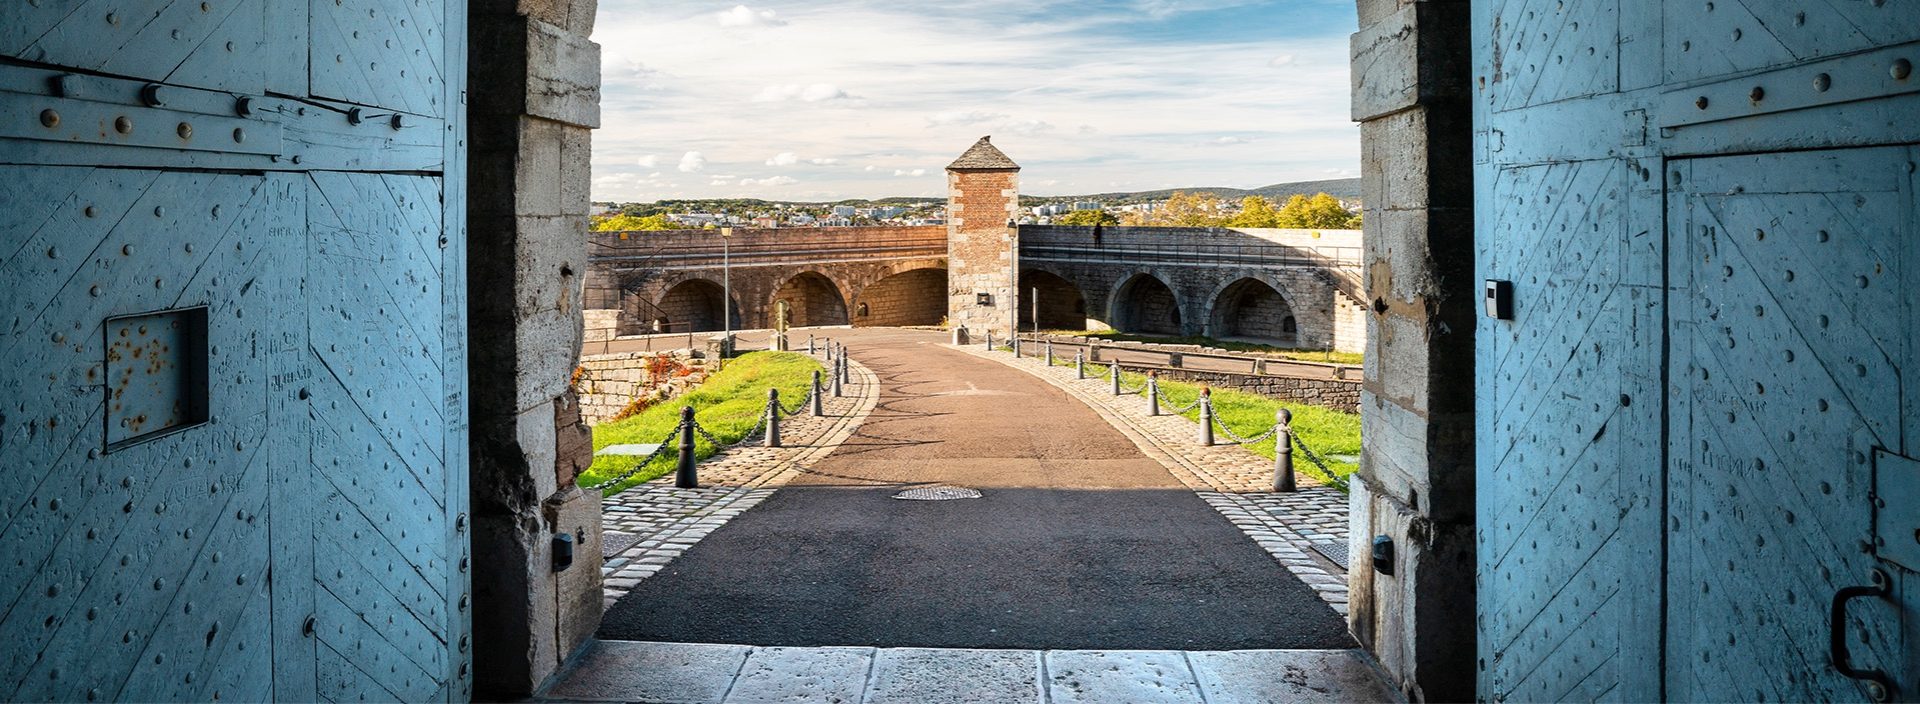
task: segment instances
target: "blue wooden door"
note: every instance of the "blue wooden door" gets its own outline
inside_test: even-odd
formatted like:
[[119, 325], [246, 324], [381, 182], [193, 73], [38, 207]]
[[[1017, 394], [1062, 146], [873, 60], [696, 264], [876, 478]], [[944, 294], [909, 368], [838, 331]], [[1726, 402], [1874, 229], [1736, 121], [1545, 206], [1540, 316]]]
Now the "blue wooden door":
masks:
[[463, 3], [398, 0], [283, 2], [272, 0], [34, 0], [0, 5], [0, 304], [0, 530], [6, 563], [0, 592], [0, 700], [450, 700], [469, 696], [462, 160]]
[[[1916, 319], [1914, 145], [1920, 143], [1920, 4], [1909, 2], [1490, 0], [1472, 3], [1472, 75], [1436, 63], [1413, 90], [1452, 90], [1472, 101], [1476, 260], [1473, 282], [1445, 282], [1456, 295], [1478, 295], [1486, 280], [1511, 284], [1511, 318], [1482, 317], [1475, 331], [1479, 687], [1486, 700], [1840, 700], [1920, 698], [1920, 562], [1914, 522], [1920, 476], [1920, 393], [1913, 381]], [[1416, 3], [1400, 16], [1424, 30], [1445, 31], [1444, 4]], [[1833, 598], [1870, 584], [1876, 569], [1891, 583], [1889, 594], [1851, 598], [1833, 621]], [[1451, 124], [1407, 126], [1434, 130], [1433, 149], [1452, 148]], [[1847, 674], [1848, 668], [1883, 670], [1890, 689]], [[1846, 663], [1833, 660], [1828, 637], [1837, 632], [1849, 646]]]
[[[1829, 701], [1859, 699], [1862, 685], [1835, 668], [1828, 638], [1837, 631], [1845, 640], [1849, 663], [1882, 670], [1897, 693], [1920, 684], [1907, 669], [1903, 611], [1913, 614], [1910, 595], [1863, 598], [1845, 605], [1841, 622], [1830, 622], [1833, 596], [1848, 586], [1873, 584], [1875, 570], [1890, 577], [1902, 571], [1876, 543], [1876, 466], [1897, 482], [1893, 457], [1914, 453], [1916, 351], [1914, 343], [1920, 240], [1912, 166], [1920, 157], [1911, 146], [1685, 159], [1669, 164], [1668, 244], [1672, 248], [1671, 399], [1668, 560], [1668, 695], [1682, 700]], [[1890, 506], [1913, 523], [1920, 506]], [[1910, 529], [1884, 538], [1912, 542], [1920, 536]]]

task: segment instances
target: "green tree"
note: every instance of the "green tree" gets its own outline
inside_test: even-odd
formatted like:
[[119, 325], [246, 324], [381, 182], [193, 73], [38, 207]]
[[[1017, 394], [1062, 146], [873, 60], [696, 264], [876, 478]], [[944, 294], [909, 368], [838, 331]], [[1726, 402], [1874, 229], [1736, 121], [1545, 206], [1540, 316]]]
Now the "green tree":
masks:
[[1271, 200], [1256, 195], [1243, 198], [1240, 212], [1228, 220], [1225, 225], [1229, 227], [1254, 228], [1279, 228], [1279, 214]]
[[596, 219], [591, 227], [595, 231], [640, 231], [680, 229], [678, 225], [669, 220], [664, 214], [659, 214], [640, 217], [622, 214]]
[[1278, 227], [1304, 229], [1345, 229], [1355, 215], [1340, 204], [1338, 199], [1326, 193], [1320, 193], [1310, 197], [1300, 194], [1292, 195], [1278, 212]]
[[1176, 191], [1167, 201], [1151, 213], [1141, 218], [1140, 224], [1177, 227], [1212, 227], [1221, 225], [1225, 220], [1221, 213], [1224, 207], [1219, 197], [1206, 193], [1191, 193]]
[[1076, 210], [1060, 216], [1055, 223], [1062, 225], [1075, 226], [1117, 225], [1121, 222], [1118, 217], [1103, 210]]

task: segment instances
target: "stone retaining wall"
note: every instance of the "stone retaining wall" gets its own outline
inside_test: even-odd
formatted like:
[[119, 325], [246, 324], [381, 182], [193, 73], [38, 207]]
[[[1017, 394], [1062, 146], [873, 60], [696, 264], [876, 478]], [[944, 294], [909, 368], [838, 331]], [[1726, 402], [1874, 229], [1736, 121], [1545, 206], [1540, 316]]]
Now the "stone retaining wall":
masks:
[[[1354, 381], [1306, 379], [1292, 377], [1153, 367], [1146, 367], [1156, 369], [1161, 379], [1203, 384], [1214, 387], [1238, 390], [1280, 400], [1309, 404], [1349, 413], [1359, 413], [1361, 383]], [[1132, 370], [1136, 367], [1123, 364], [1123, 368]]]
[[702, 377], [703, 360], [694, 358], [689, 349], [669, 352], [632, 352], [582, 356], [573, 386], [578, 396], [580, 417], [588, 425], [596, 425], [609, 421], [639, 395], [660, 393], [660, 389], [649, 389], [648, 362], [658, 355], [668, 355], [679, 363], [696, 368], [694, 375], [673, 379], [666, 387], [668, 398], [679, 393], [683, 387]]

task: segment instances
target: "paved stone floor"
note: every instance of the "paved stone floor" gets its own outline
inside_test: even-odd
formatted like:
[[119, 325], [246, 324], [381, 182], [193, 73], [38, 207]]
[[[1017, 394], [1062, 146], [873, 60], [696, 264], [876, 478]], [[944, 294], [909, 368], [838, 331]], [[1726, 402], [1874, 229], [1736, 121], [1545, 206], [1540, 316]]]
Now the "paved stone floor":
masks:
[[875, 406], [878, 384], [874, 373], [857, 362], [850, 362], [850, 380], [840, 397], [826, 396], [822, 418], [813, 418], [805, 411], [783, 420], [781, 449], [742, 445], [718, 454], [698, 464], [701, 487], [692, 489], [676, 488], [671, 474], [607, 497], [603, 502], [604, 602], [609, 607], [644, 579], [652, 576], [705, 536], [771, 495], [775, 489], [843, 443]]
[[1143, 651], [1139, 650], [998, 650], [842, 647], [760, 647], [732, 645], [602, 641], [581, 659], [574, 674], [541, 696], [545, 701], [611, 701], [740, 704], [811, 702], [858, 704], [1143, 703], [1365, 702], [1395, 700], [1356, 650]]
[[988, 351], [974, 344], [960, 349], [1028, 371], [1087, 403], [1149, 455], [1160, 461], [1179, 479], [1314, 590], [1341, 615], [1347, 614], [1349, 598], [1345, 565], [1314, 549], [1316, 542], [1338, 554], [1337, 545], [1344, 545], [1352, 552], [1346, 495], [1302, 474], [1299, 492], [1272, 493], [1273, 461], [1233, 445], [1199, 446], [1195, 422], [1176, 415], [1148, 416], [1145, 400], [1138, 392], [1113, 396], [1110, 379], [1101, 378], [1078, 379], [1072, 366], [1048, 366], [1042, 357], [1016, 357], [1007, 351]]

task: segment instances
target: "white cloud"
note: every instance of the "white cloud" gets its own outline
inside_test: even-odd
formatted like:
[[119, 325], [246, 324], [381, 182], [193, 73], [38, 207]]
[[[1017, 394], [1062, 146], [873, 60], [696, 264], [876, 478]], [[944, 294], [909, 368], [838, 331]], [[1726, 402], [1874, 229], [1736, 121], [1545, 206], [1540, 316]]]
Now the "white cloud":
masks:
[[726, 186], [733, 185], [733, 181], [729, 179], [716, 178], [709, 181], [709, 186]]
[[687, 151], [680, 160], [677, 167], [679, 171], [689, 173], [699, 172], [705, 167], [706, 159], [702, 153], [698, 151]]
[[[924, 189], [939, 193], [939, 168], [984, 134], [1023, 166], [1028, 187], [1059, 195], [1101, 192], [1114, 177], [1139, 190], [1214, 185], [1247, 187], [1329, 177], [1322, 170], [1357, 171], [1359, 134], [1349, 118], [1350, 80], [1347, 56], [1354, 9], [1350, 2], [1246, 4], [1252, 0], [988, 0], [966, 7], [919, 3], [644, 0], [602, 0], [596, 37], [603, 50], [602, 128], [595, 133], [595, 175], [630, 173], [629, 180], [595, 179], [595, 200], [649, 200], [668, 197], [753, 197], [762, 177], [785, 173], [802, 181], [777, 193], [812, 200], [913, 195]], [[648, 185], [652, 171], [664, 171], [685, 188]], [[1157, 14], [1177, 15], [1181, 31], [1171, 32]], [[1286, 91], [1245, 88], [1272, 84], [1286, 73]], [[789, 151], [797, 160], [789, 166], [765, 162]], [[1216, 141], [1224, 135], [1247, 140], [1234, 147]], [[716, 186], [715, 172], [738, 174]]]
[[774, 176], [769, 178], [757, 179], [744, 178], [739, 180], [739, 185], [746, 186], [754, 185], [765, 186], [781, 186], [790, 185], [798, 182], [797, 179], [786, 176]]
[[1055, 127], [1047, 122], [1035, 119], [1003, 123], [1000, 127], [1013, 133], [1030, 136], [1052, 131]]
[[1006, 118], [1005, 114], [980, 111], [944, 111], [933, 115], [927, 118], [928, 127], [961, 126], [985, 123]]
[[822, 83], [770, 85], [763, 88], [751, 99], [755, 102], [780, 102], [795, 100], [810, 103], [853, 99], [854, 96], [832, 84]]
[[797, 164], [799, 160], [796, 154], [792, 152], [782, 152], [766, 160], [765, 164], [771, 166], [788, 166]]
[[717, 13], [719, 24], [724, 27], [773, 26], [785, 25], [784, 21], [777, 19], [777, 13], [772, 10], [755, 11], [743, 5], [737, 5], [731, 9]]
[[910, 176], [914, 177], [923, 176], [928, 172], [923, 167], [910, 170], [904, 170], [898, 169], [894, 170], [893, 175], [897, 177], [906, 176]]
[[1253, 140], [1238, 136], [1223, 136], [1210, 141], [1210, 144], [1219, 145], [1238, 145], [1248, 143]]

